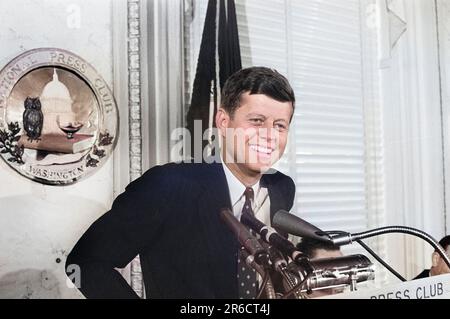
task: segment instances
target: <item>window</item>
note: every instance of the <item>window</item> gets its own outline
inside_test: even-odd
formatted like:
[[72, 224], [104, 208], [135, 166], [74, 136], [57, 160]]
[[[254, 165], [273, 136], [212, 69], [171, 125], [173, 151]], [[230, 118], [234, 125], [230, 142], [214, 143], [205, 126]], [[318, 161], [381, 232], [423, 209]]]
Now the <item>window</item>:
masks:
[[[293, 178], [297, 187], [296, 201], [292, 212], [323, 229], [356, 232], [378, 225], [383, 212], [377, 204], [379, 196], [380, 160], [378, 137], [376, 102], [377, 96], [377, 72], [374, 67], [374, 50], [372, 41], [376, 41], [376, 34], [370, 28], [370, 1], [348, 0], [270, 0], [266, 1], [250, 0], [236, 0], [236, 5], [243, 66], [263, 65], [274, 68], [288, 77], [297, 95], [297, 104], [291, 129], [288, 150], [278, 165], [279, 169]], [[188, 83], [193, 81], [207, 1], [195, 1], [194, 19], [186, 25], [189, 47], [187, 51]], [[383, 241], [377, 240], [368, 244], [383, 256]], [[346, 253], [362, 252], [357, 245], [344, 248]], [[383, 272], [378, 272], [378, 279], [383, 278]]]

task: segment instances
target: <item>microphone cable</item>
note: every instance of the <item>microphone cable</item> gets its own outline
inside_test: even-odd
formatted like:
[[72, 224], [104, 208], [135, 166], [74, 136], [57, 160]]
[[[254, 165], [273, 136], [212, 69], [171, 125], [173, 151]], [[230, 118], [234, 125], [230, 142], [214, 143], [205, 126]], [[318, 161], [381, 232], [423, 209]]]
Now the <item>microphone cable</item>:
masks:
[[302, 287], [306, 282], [312, 274], [313, 273], [308, 273], [303, 280], [302, 280], [290, 290], [282, 297], [282, 299], [286, 299], [292, 295], [293, 294], [298, 292], [298, 290], [302, 289]]

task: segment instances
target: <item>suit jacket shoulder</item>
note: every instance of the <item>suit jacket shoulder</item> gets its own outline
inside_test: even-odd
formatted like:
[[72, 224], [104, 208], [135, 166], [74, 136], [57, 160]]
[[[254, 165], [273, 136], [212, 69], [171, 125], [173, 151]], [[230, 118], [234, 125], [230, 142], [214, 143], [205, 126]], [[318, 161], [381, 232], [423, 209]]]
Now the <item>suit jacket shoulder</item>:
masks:
[[[221, 163], [216, 162], [212, 163], [171, 163], [155, 166], [148, 170], [139, 178], [127, 186], [127, 191], [131, 189], [146, 189], [148, 186], [158, 184], [159, 193], [163, 195], [169, 193], [175, 194], [188, 192], [191, 196], [195, 196], [195, 192], [210, 187], [219, 183], [226, 183], [226, 181]], [[280, 206], [287, 210], [292, 208], [295, 196], [295, 184], [292, 178], [275, 169], [271, 169], [261, 177], [261, 185], [267, 187], [272, 201], [276, 202], [281, 201]]]
[[271, 213], [272, 217], [275, 212], [281, 209], [288, 211], [292, 209], [294, 202], [296, 190], [295, 184], [292, 178], [278, 171], [272, 169], [262, 176], [261, 182], [262, 186], [267, 186], [271, 200], [275, 205], [271, 208]]
[[423, 270], [419, 275], [418, 275], [414, 278], [413, 279], [413, 280], [417, 279], [428, 278], [429, 276], [429, 274], [430, 270], [428, 269]]
[[262, 179], [262, 183], [268, 185], [281, 188], [292, 193], [293, 191], [295, 194], [295, 184], [291, 177], [281, 172], [274, 169], [272, 169], [263, 175]]
[[171, 162], [163, 165], [157, 165], [153, 167], [148, 170], [137, 180], [141, 180], [144, 182], [152, 182], [156, 181], [165, 183], [166, 184], [175, 185], [178, 183], [183, 182], [196, 183], [203, 175], [207, 174], [213, 170], [208, 166], [213, 166], [216, 168], [217, 164], [193, 163], [186, 163], [182, 162], [178, 163]]

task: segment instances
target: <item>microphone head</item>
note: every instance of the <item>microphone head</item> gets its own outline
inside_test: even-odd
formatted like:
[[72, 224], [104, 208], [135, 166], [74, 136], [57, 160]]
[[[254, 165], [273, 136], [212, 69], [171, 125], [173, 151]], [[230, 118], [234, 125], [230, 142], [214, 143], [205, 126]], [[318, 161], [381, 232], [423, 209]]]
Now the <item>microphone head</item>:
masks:
[[272, 222], [272, 226], [278, 228], [283, 231], [296, 236], [300, 237], [313, 239], [326, 242], [333, 242], [330, 236], [315, 226], [300, 218], [284, 210], [280, 210], [274, 214]]

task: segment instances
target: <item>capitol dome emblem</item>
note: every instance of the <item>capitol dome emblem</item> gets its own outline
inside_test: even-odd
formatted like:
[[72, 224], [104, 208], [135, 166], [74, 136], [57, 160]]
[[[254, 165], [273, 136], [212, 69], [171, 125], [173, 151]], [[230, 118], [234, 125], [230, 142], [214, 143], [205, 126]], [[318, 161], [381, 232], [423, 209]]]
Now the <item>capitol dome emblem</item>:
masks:
[[41, 48], [24, 52], [9, 63], [0, 71], [0, 155], [6, 163], [20, 174], [35, 181], [51, 185], [66, 185], [71, 184], [91, 174], [105, 162], [112, 152], [117, 141], [118, 125], [118, 111], [113, 95], [105, 81], [90, 64], [75, 54], [65, 50], [53, 48]]

